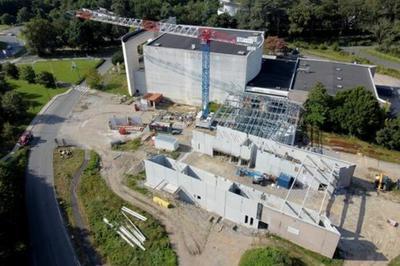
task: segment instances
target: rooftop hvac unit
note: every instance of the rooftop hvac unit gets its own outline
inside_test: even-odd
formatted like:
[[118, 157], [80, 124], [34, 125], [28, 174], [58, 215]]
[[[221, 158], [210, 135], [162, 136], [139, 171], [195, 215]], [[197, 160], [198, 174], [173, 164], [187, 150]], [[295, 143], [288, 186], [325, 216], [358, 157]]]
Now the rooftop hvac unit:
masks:
[[157, 42], [153, 45], [157, 46], [161, 46], [161, 44]]
[[341, 71], [342, 69], [338, 67], [337, 66], [336, 71]]
[[337, 80], [343, 80], [343, 78], [341, 77], [337, 77]]
[[245, 55], [246, 52], [241, 50], [237, 52], [239, 53], [237, 54], [241, 55]]
[[194, 44], [192, 44], [191, 47], [192, 50], [195, 50], [196, 49], [196, 45]]
[[342, 89], [344, 87], [342, 85], [338, 84], [337, 87], [338, 89]]

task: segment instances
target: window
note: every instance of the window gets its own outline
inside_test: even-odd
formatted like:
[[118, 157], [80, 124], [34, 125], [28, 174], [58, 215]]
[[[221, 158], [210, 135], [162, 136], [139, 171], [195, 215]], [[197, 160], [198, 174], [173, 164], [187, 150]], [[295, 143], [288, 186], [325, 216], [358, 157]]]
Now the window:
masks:
[[250, 221], [250, 225], [253, 225], [253, 218], [251, 216]]
[[245, 221], [246, 225], [248, 221], [248, 216], [246, 214], [245, 216]]
[[200, 201], [201, 197], [202, 196], [197, 195], [197, 199], [199, 199]]

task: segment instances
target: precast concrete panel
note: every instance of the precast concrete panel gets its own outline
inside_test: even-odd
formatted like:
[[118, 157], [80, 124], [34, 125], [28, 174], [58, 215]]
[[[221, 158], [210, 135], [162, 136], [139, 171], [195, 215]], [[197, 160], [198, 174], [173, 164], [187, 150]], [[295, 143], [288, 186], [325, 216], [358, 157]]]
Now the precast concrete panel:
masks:
[[268, 223], [268, 230], [273, 233], [277, 234], [295, 243], [326, 256], [332, 258], [339, 240], [340, 236], [339, 232], [328, 230], [315, 224], [309, 223], [270, 208], [264, 208], [261, 221]]
[[[167, 48], [153, 45], [149, 46], [144, 46], [144, 57], [146, 76], [147, 91], [161, 93], [165, 96], [177, 102], [188, 104], [199, 105], [201, 102], [201, 90], [202, 68], [201, 51]], [[227, 91], [236, 90], [243, 91], [246, 83], [246, 78], [247, 56], [211, 53], [210, 60], [210, 101], [222, 102], [227, 95]]]

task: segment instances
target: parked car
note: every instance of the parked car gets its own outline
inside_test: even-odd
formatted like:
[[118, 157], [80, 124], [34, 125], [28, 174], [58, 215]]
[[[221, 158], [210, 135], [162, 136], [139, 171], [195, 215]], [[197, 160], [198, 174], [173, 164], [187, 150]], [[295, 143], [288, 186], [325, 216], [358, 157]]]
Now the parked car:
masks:
[[20, 146], [24, 146], [28, 145], [31, 140], [33, 139], [33, 135], [31, 131], [25, 131], [20, 137], [18, 141], [18, 143]]

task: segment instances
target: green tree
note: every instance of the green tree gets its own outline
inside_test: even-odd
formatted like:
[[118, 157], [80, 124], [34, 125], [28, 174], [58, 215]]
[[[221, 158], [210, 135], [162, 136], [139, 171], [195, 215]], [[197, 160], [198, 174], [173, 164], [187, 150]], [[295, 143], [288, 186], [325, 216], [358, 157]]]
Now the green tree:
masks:
[[5, 92], [9, 90], [10, 88], [9, 84], [7, 82], [5, 79], [4, 75], [0, 74], [0, 96]]
[[0, 18], [0, 22], [3, 24], [7, 25], [11, 25], [15, 23], [16, 21], [15, 16], [11, 15], [7, 13], [3, 14]]
[[231, 28], [235, 28], [237, 27], [237, 23], [236, 18], [233, 17], [228, 14], [224, 13], [220, 15], [215, 14], [208, 19], [207, 24], [214, 27]]
[[336, 107], [331, 114], [333, 120], [336, 125], [339, 126], [336, 130], [341, 130], [337, 133], [343, 133], [352, 135], [364, 139], [369, 140], [374, 139], [377, 130], [381, 128], [384, 118], [384, 113], [372, 92], [366, 90], [362, 87], [358, 87], [356, 88], [339, 92], [335, 97], [333, 105]]
[[105, 35], [100, 30], [102, 25], [94, 24], [94, 22], [88, 21], [73, 20], [71, 21], [67, 30], [67, 37], [69, 46], [74, 47], [78, 47], [85, 50], [92, 50], [98, 47], [104, 43], [103, 36]]
[[329, 111], [332, 98], [329, 94], [328, 96], [326, 89], [322, 83], [317, 83], [310, 91], [308, 98], [304, 105], [305, 111], [303, 118], [304, 123], [320, 129], [327, 123], [329, 115]]
[[41, 55], [46, 53], [51, 52], [57, 47], [57, 33], [55, 27], [47, 20], [39, 18], [36, 18], [31, 20], [27, 23], [21, 33], [25, 36], [27, 46], [31, 52]]
[[29, 82], [27, 83], [35, 83], [36, 75], [32, 66], [28, 65], [21, 67], [20, 72], [20, 77], [25, 80]]
[[313, 3], [308, 0], [300, 0], [298, 4], [293, 6], [289, 9], [288, 13], [290, 24], [289, 29], [289, 33], [296, 35], [301, 35], [311, 30], [311, 24], [313, 17], [313, 13], [315, 8]]
[[36, 77], [36, 82], [39, 84], [43, 85], [47, 88], [53, 88], [56, 86], [56, 82], [54, 77], [52, 73], [45, 71], [41, 71]]
[[19, 71], [15, 64], [8, 62], [3, 65], [3, 69], [6, 75], [14, 79], [18, 79], [19, 77]]
[[120, 64], [124, 62], [123, 52], [120, 50], [116, 52], [115, 52], [112, 57], [112, 63], [113, 65], [117, 65], [117, 63], [121, 63]]
[[20, 121], [25, 118], [26, 114], [27, 106], [24, 100], [21, 95], [17, 92], [13, 90], [9, 91], [8, 91], [2, 96], [1, 101], [1, 106], [3, 115], [6, 120], [11, 122], [15, 122], [14, 120]]
[[31, 13], [29, 11], [27, 7], [22, 7], [24, 8], [19, 9], [17, 13], [17, 22], [19, 23], [23, 23], [29, 21], [31, 17]]
[[392, 24], [388, 19], [384, 18], [380, 19], [379, 19], [376, 24], [373, 25], [370, 29], [376, 40], [379, 44], [382, 44], [384, 40], [390, 36], [391, 28], [392, 28]]
[[377, 143], [386, 147], [390, 149], [399, 150], [400, 150], [400, 117], [395, 119], [386, 120], [385, 125], [382, 129], [377, 132], [376, 141]]
[[13, 146], [14, 143], [15, 145], [16, 137], [15, 132], [16, 134], [16, 132], [14, 127], [8, 122], [5, 122], [1, 131], [1, 138], [3, 139], [3, 143], [1, 144], [4, 144], [8, 146]]
[[86, 74], [86, 81], [88, 85], [91, 89], [97, 89], [101, 88], [102, 84], [102, 79], [100, 75], [97, 70], [98, 69], [92, 68], [91, 69], [90, 68]]

